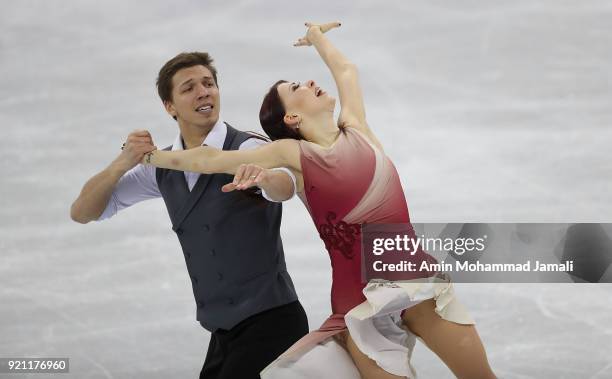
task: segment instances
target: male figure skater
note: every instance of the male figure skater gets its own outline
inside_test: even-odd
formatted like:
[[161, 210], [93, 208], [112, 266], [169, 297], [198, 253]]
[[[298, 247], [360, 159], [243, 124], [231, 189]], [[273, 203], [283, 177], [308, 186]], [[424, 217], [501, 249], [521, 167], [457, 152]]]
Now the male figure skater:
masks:
[[[234, 177], [223, 174], [208, 175], [163, 169], [139, 164], [145, 153], [155, 149], [151, 136], [146, 130], [130, 132], [119, 156], [106, 168], [88, 181], [71, 207], [71, 219], [81, 223], [109, 218], [122, 209], [143, 200], [160, 197], [164, 199], [174, 231], [181, 244], [192, 284], [197, 310], [197, 321], [212, 334], [200, 378], [214, 379], [259, 378], [259, 372], [308, 331], [307, 319], [286, 268], [280, 232], [282, 205], [278, 202], [294, 196], [295, 179], [288, 169], [264, 170], [255, 166], [244, 166]], [[175, 150], [190, 149], [204, 144], [227, 150], [252, 148], [266, 142], [260, 135], [239, 131], [219, 120], [220, 102], [216, 68], [207, 52], [180, 53], [161, 68], [157, 81], [157, 89], [166, 110], [178, 122], [179, 132], [173, 145], [165, 148]], [[221, 192], [221, 187], [233, 181], [237, 184], [243, 176], [258, 182], [264, 197], [252, 191]]]

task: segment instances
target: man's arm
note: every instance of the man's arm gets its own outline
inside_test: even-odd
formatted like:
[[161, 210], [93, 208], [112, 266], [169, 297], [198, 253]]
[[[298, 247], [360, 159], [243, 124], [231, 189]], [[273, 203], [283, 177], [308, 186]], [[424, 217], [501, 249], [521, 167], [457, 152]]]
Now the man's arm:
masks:
[[[259, 182], [257, 186], [262, 189], [262, 196], [270, 201], [277, 202], [285, 201], [291, 199], [295, 194], [297, 186], [295, 175], [287, 168], [282, 167], [278, 168], [268, 169]], [[239, 149], [250, 149], [259, 147], [269, 142], [266, 141], [259, 138], [250, 138], [241, 144]], [[237, 172], [234, 182], [238, 183], [243, 175], [239, 177]], [[255, 172], [251, 172], [246, 177], [247, 179], [255, 174]]]
[[234, 180], [222, 187], [222, 192], [230, 192], [234, 190], [244, 190], [256, 186], [262, 190], [262, 196], [268, 200], [274, 202], [281, 202], [291, 199], [295, 194], [297, 185], [295, 176], [288, 168], [278, 168], [266, 169], [254, 164], [243, 164], [237, 170], [234, 176]]
[[120, 155], [106, 168], [87, 181], [76, 200], [73, 203], [70, 210], [70, 217], [75, 221], [84, 224], [97, 219], [102, 215], [113, 194], [114, 189], [124, 175], [139, 163], [144, 154], [155, 149], [150, 134], [146, 131], [135, 131], [129, 135], [124, 148]]
[[73, 203], [70, 210], [70, 215], [73, 221], [84, 224], [97, 219], [101, 216], [107, 205], [113, 192], [115, 186], [126, 171], [122, 168], [118, 167], [114, 161], [111, 165], [88, 180], [81, 191], [78, 197]]
[[262, 196], [270, 201], [279, 202], [290, 200], [296, 194], [297, 184], [295, 175], [287, 168], [283, 167], [279, 168], [268, 169], [268, 179], [259, 183], [258, 185], [262, 190]]

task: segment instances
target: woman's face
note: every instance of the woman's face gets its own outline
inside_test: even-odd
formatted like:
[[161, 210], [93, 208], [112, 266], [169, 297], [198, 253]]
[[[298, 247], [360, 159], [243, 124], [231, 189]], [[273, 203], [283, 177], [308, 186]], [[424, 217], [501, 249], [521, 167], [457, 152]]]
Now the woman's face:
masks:
[[316, 84], [312, 79], [304, 83], [294, 82], [281, 84], [277, 87], [279, 95], [287, 113], [290, 114], [294, 113], [303, 116], [315, 117], [324, 112], [333, 112], [335, 105], [335, 98], [330, 96]]

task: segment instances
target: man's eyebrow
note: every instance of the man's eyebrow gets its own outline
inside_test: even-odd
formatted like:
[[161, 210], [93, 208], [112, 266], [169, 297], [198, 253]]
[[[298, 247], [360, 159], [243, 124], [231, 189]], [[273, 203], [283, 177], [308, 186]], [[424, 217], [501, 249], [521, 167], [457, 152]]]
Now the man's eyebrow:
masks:
[[193, 81], [193, 79], [189, 79], [185, 81], [178, 86], [182, 86], [192, 81]]
[[[180, 84], [179, 83], [179, 87], [184, 85], [194, 80], [192, 77], [191, 79], [189, 79]], [[210, 76], [203, 76], [202, 79], [212, 79], [210, 80], [214, 79]]]

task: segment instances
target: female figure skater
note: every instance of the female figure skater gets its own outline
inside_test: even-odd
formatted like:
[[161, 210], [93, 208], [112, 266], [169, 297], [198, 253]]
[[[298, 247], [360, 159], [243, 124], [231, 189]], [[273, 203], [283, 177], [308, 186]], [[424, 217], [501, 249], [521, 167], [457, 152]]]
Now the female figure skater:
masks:
[[143, 163], [165, 168], [209, 174], [214, 173], [235, 174], [234, 181], [223, 187], [223, 191], [240, 190], [256, 185], [270, 168], [287, 167], [295, 173], [298, 194], [310, 213], [330, 255], [333, 275], [331, 299], [333, 313], [320, 328], [304, 337], [262, 372], [262, 377], [302, 377], [304, 368], [292, 370], [308, 352], [321, 346], [332, 337], [347, 350], [362, 378], [413, 378], [417, 375], [410, 363], [410, 357], [417, 337], [439, 356], [459, 379], [496, 378], [488, 364], [485, 351], [470, 316], [453, 296], [452, 285], [447, 278], [438, 276], [399, 282], [371, 282], [364, 286], [361, 280], [361, 242], [358, 234], [361, 225], [367, 223], [410, 224], [410, 219], [404, 194], [397, 171], [383, 151], [383, 147], [367, 124], [361, 90], [356, 69], [324, 36], [324, 32], [341, 25], [337, 22], [323, 25], [306, 23], [307, 33], [294, 46], [314, 46], [332, 73], [339, 95], [341, 110], [337, 124], [333, 118], [335, 100], [311, 80], [304, 83], [278, 81], [266, 94], [260, 112], [262, 127], [274, 142], [254, 150], [224, 151], [205, 146], [182, 151], [154, 151], [143, 157]]

